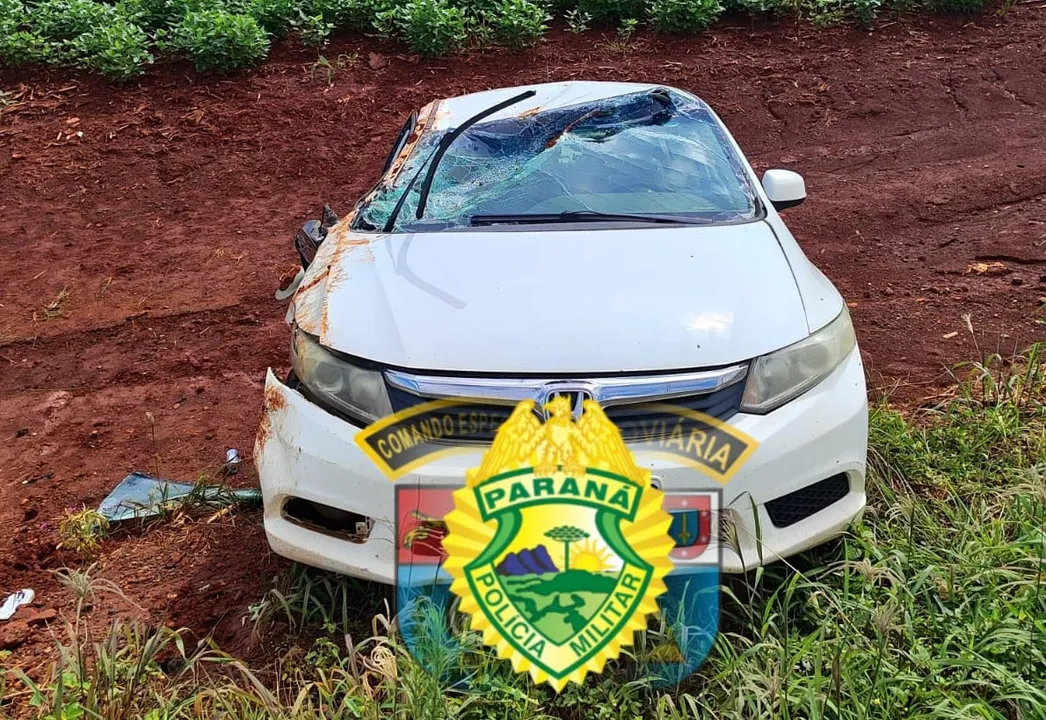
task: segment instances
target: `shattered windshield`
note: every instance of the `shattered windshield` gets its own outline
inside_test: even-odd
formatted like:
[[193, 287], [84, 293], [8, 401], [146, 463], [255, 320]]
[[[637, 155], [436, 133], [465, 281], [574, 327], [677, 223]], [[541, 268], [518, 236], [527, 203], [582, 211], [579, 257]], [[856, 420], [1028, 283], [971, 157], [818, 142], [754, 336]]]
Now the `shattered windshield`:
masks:
[[359, 208], [355, 225], [360, 230], [382, 229], [408, 186], [410, 193], [396, 219], [394, 232], [471, 226], [474, 216], [542, 216], [576, 212], [663, 216], [718, 223], [743, 222], [756, 218], [760, 210], [742, 165], [705, 103], [665, 88], [621, 95], [589, 103], [478, 122], [454, 141], [437, 166], [422, 219], [415, 218], [422, 179], [443, 135], [434, 131], [423, 134], [391, 184], [386, 179]]

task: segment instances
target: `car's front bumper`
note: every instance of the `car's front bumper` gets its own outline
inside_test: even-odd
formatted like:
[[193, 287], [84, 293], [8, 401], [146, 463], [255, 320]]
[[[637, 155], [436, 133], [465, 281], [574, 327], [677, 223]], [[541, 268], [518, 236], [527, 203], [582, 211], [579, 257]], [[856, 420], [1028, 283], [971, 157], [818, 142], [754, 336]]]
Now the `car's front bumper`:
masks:
[[[860, 353], [856, 349], [829, 378], [801, 397], [765, 416], [736, 414], [729, 423], [760, 443], [757, 449], [723, 488], [723, 506], [732, 509], [736, 533], [735, 547], [723, 552], [723, 570], [738, 572], [788, 556], [817, 545], [842, 532], [865, 507], [865, 472], [867, 441], [867, 399]], [[322, 409], [268, 372], [266, 383], [265, 413], [254, 450], [264, 498], [264, 524], [270, 544], [276, 553], [303, 563], [357, 577], [393, 583], [395, 575], [394, 485], [353, 442], [358, 428]], [[834, 476], [845, 476], [850, 488], [842, 498], [787, 527], [774, 526], [765, 503]], [[284, 505], [293, 497], [363, 515], [374, 523], [365, 541], [356, 542], [324, 532], [289, 518]], [[466, 469], [479, 465], [481, 449], [440, 459], [395, 482], [417, 486], [462, 484]], [[720, 484], [689, 466], [638, 453], [636, 461], [652, 470], [666, 492], [718, 488]]]

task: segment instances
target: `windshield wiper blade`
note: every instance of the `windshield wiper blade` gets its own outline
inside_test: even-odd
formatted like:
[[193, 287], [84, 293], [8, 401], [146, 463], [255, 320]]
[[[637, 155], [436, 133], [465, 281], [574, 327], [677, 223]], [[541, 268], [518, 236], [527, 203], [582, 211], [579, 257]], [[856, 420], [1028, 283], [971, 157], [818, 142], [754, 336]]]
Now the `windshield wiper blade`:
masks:
[[472, 125], [490, 115], [513, 104], [536, 94], [535, 90], [529, 90], [489, 108], [465, 121], [462, 125], [442, 138], [436, 148], [426, 161], [422, 163], [400, 196], [381, 231], [388, 233], [392, 231], [403, 207], [412, 189], [425, 169], [428, 168], [420, 193], [416, 219], [421, 218], [426, 205], [430, 187], [434, 176], [434, 170], [453, 141], [458, 136]]
[[[407, 185], [404, 191], [400, 196], [381, 231], [388, 234], [392, 231], [396, 221], [414, 185], [419, 178], [428, 160], [422, 164]], [[435, 151], [429, 157], [430, 161], [435, 153]]]
[[479, 226], [505, 224], [532, 224], [586, 222], [630, 222], [656, 224], [690, 225], [705, 224], [707, 222], [693, 218], [658, 215], [611, 213], [602, 213], [594, 211], [568, 211], [554, 214], [479, 215], [475, 215], [470, 218], [471, 226]]
[[451, 132], [443, 137], [429, 165], [428, 170], [420, 190], [419, 200], [415, 216], [417, 220], [421, 219], [426, 206], [429, 193], [437, 167], [452, 143], [468, 128], [489, 116], [537, 94], [535, 90], [528, 90], [482, 111], [469, 118]]

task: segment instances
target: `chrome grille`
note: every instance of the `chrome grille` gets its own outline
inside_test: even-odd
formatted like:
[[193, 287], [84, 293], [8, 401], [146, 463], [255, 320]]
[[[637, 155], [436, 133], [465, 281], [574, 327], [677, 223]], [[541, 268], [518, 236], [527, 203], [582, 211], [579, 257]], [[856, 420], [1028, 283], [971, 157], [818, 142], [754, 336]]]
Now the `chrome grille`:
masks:
[[497, 428], [509, 415], [520, 400], [533, 399], [540, 404], [555, 394], [580, 394], [598, 401], [610, 419], [618, 426], [627, 441], [643, 440], [657, 433], [651, 431], [661, 422], [677, 422], [678, 418], [650, 406], [655, 402], [697, 412], [725, 421], [739, 411], [748, 366], [739, 365], [720, 369], [673, 374], [582, 379], [560, 379], [538, 378], [515, 379], [435, 376], [389, 371], [385, 373], [390, 400], [394, 411], [399, 412], [433, 400], [455, 399], [466, 403], [458, 412], [475, 413], [491, 431], [478, 437], [480, 441], [492, 441]]

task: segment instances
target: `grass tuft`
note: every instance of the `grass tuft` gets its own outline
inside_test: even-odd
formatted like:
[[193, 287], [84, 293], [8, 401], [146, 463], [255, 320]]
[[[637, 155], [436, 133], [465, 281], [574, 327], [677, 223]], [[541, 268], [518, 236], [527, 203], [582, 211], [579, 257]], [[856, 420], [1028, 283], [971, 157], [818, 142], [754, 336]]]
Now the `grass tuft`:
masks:
[[94, 555], [100, 547], [102, 540], [108, 535], [109, 525], [108, 520], [96, 510], [85, 506], [79, 510], [68, 510], [57, 520], [57, 528], [60, 541], [57, 548], [66, 548], [86, 557]]
[[56, 296], [55, 298], [42, 308], [42, 313], [44, 321], [54, 320], [64, 317], [65, 313], [64, 305], [69, 296], [69, 290], [63, 287]]

